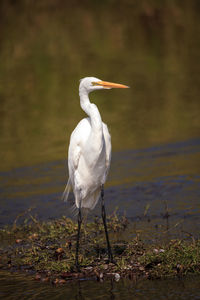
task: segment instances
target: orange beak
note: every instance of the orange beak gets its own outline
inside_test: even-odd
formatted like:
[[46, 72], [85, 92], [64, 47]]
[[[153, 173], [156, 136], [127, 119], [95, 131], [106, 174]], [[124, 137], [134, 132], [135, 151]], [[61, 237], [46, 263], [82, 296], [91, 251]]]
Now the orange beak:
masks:
[[104, 87], [105, 88], [109, 88], [107, 89], [114, 88], [128, 88], [130, 87], [122, 84], [115, 83], [104, 81], [99, 81], [97, 82], [93, 82], [93, 85], [99, 85]]

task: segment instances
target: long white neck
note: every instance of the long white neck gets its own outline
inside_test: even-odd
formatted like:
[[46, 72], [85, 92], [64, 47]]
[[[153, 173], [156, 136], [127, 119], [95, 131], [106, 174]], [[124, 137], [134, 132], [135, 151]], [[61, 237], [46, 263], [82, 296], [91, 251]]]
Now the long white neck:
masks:
[[102, 132], [102, 121], [101, 116], [98, 109], [96, 105], [90, 102], [88, 95], [88, 92], [83, 89], [82, 88], [79, 92], [80, 99], [80, 103], [81, 107], [86, 113], [90, 118], [91, 122], [91, 125], [93, 130], [97, 130]]

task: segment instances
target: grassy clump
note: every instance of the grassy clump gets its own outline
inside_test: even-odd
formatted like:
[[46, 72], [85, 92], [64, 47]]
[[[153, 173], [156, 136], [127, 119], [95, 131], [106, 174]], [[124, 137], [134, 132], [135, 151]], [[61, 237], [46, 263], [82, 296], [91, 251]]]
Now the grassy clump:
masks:
[[81, 266], [80, 272], [77, 271], [74, 265], [75, 255], [77, 224], [71, 220], [64, 217], [58, 220], [46, 222], [39, 222], [33, 218], [34, 223], [10, 227], [6, 227], [0, 230], [0, 238], [1, 242], [0, 255], [0, 267], [4, 269], [19, 270], [25, 270], [35, 274], [36, 279], [58, 283], [63, 283], [70, 279], [85, 277], [95, 277], [101, 280], [109, 276], [125, 277], [126, 276], [133, 277], [142, 275], [148, 278], [158, 278], [168, 276], [178, 276], [190, 273], [200, 273], [200, 241], [195, 241], [191, 242], [187, 241], [174, 240], [163, 246], [153, 245], [146, 245], [140, 240], [138, 236], [132, 240], [126, 241], [122, 238], [125, 234], [128, 223], [125, 217], [120, 218], [115, 215], [108, 218], [108, 227], [111, 240], [115, 263], [109, 263], [107, 259], [107, 252], [103, 224], [97, 217], [93, 223], [83, 224], [81, 234], [80, 253], [79, 258]]
[[180, 275], [184, 275], [190, 273], [200, 273], [200, 240], [191, 243], [187, 241], [176, 240], [172, 240], [169, 244], [165, 245], [165, 247], [158, 249], [152, 249], [146, 252], [144, 256], [141, 257], [140, 262], [145, 266], [146, 270], [150, 270], [150, 276], [155, 277]]

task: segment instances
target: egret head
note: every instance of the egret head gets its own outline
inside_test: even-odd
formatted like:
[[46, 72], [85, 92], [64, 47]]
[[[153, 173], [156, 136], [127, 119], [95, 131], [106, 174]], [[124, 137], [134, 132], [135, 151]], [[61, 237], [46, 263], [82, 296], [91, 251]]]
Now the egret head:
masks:
[[128, 86], [120, 84], [104, 81], [95, 77], [86, 77], [80, 80], [79, 91], [81, 91], [85, 90], [85, 92], [89, 93], [95, 90], [107, 89], [116, 88], [129, 88]]

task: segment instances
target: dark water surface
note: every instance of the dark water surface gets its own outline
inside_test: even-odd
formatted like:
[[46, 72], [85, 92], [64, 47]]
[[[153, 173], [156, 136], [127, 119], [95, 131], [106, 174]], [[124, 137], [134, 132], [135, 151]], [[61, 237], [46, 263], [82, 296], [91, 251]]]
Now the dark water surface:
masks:
[[76, 282], [69, 282], [65, 285], [56, 287], [48, 284], [41, 284], [21, 275], [17, 274], [12, 275], [6, 272], [0, 271], [0, 278], [1, 286], [0, 295], [1, 299], [15, 300], [28, 299], [32, 300], [49, 299], [61, 300], [65, 299], [76, 300], [102, 299], [111, 300], [135, 299], [154, 300], [166, 299], [175, 300], [193, 300], [200, 299], [200, 288], [199, 284], [200, 280], [200, 276], [176, 279], [156, 280], [155, 281], [147, 280], [131, 281], [127, 279], [120, 280], [119, 282], [111, 281], [106, 281], [102, 283], [93, 280]]
[[[151, 234], [166, 231], [167, 227], [170, 227], [170, 234], [175, 233], [178, 235], [188, 232], [199, 238], [200, 226], [200, 175], [199, 171], [200, 151], [200, 139], [193, 139], [177, 143], [173, 143], [139, 150], [131, 150], [113, 153], [112, 163], [109, 177], [105, 192], [107, 209], [108, 213], [112, 213], [116, 208], [119, 215], [125, 214], [135, 225], [135, 231], [140, 230]], [[39, 164], [27, 167], [18, 168], [5, 172], [0, 172], [0, 191], [1, 210], [0, 215], [1, 225], [8, 224], [12, 224], [18, 215], [22, 214], [18, 221], [21, 222], [29, 215], [22, 213], [32, 207], [31, 214], [37, 215], [39, 219], [48, 219], [57, 218], [65, 215], [71, 217], [71, 212], [69, 208], [61, 199], [61, 195], [67, 180], [67, 161], [53, 161], [55, 162]], [[91, 215], [98, 215], [100, 210], [98, 205]], [[165, 219], [167, 213], [169, 214], [169, 218]], [[69, 200], [73, 199], [72, 192]]]

